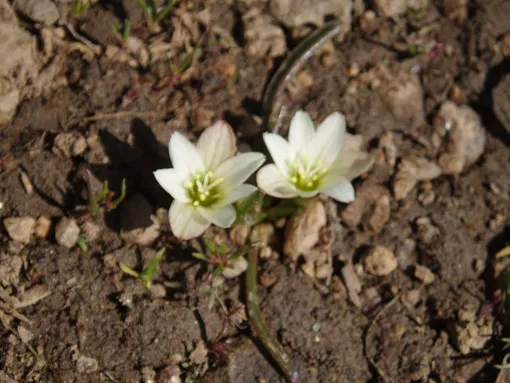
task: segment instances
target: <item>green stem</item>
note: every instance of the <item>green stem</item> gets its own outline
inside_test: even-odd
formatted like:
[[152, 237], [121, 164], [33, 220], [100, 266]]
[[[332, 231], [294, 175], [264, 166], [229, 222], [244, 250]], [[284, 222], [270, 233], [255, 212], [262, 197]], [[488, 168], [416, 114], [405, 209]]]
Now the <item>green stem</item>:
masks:
[[267, 328], [260, 311], [257, 293], [257, 262], [258, 250], [254, 249], [248, 255], [248, 268], [246, 276], [246, 299], [249, 318], [251, 327], [257, 337], [262, 343], [276, 363], [286, 379], [287, 383], [297, 383], [288, 366], [289, 357], [283, 350], [276, 340], [271, 334]]

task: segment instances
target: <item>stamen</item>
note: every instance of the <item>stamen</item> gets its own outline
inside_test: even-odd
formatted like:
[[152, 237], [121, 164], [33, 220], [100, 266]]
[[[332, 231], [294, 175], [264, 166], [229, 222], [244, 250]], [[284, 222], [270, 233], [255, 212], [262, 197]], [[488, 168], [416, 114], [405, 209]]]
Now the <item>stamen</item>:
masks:
[[195, 207], [199, 206], [199, 201], [196, 201], [196, 199], [193, 203], [193, 204]]
[[199, 195], [200, 200], [203, 201], [206, 199], [206, 195], [203, 193]]
[[295, 176], [291, 178], [291, 182], [295, 184], [296, 184], [298, 180], [296, 176]]
[[187, 189], [191, 189], [193, 187], [193, 183], [191, 181], [187, 181], [185, 185]]

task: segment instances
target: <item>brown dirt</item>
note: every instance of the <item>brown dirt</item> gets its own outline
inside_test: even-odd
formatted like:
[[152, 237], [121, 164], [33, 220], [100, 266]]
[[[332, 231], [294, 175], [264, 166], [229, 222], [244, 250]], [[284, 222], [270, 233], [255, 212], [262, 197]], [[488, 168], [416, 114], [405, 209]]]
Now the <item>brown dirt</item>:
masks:
[[[314, 81], [309, 87], [298, 84], [288, 101], [289, 114], [302, 107], [317, 121], [338, 110], [346, 114], [350, 133], [360, 134], [379, 159], [368, 176], [355, 182], [355, 188], [380, 185], [391, 190], [395, 169], [387, 163], [378, 143], [383, 134], [392, 131], [399, 158], [415, 155], [435, 160], [443, 149], [419, 144], [420, 136], [430, 140], [435, 113], [446, 99], [469, 105], [481, 115], [488, 137], [483, 157], [460, 175], [439, 177], [429, 184], [437, 198], [426, 206], [419, 202], [420, 185], [401, 201], [392, 200], [390, 219], [379, 233], [372, 232], [362, 223], [354, 228], [343, 225], [339, 217], [345, 206], [338, 206], [336, 224], [342, 224], [335, 238], [334, 275], [330, 288], [295, 270], [280, 258], [261, 263], [261, 272], [276, 283], [260, 288], [261, 308], [268, 325], [290, 356], [291, 365], [303, 382], [447, 381], [466, 382], [494, 381], [497, 374], [492, 365], [501, 361], [498, 286], [492, 271], [493, 255], [507, 244], [510, 212], [510, 132], [509, 59], [493, 49], [510, 31], [510, 12], [508, 1], [470, 1], [468, 19], [458, 21], [435, 1], [417, 18], [414, 10], [394, 20], [379, 17], [366, 27], [362, 16], [356, 15], [351, 33], [331, 51], [332, 66], [326, 68], [320, 55], [313, 56], [304, 69]], [[172, 131], [180, 130], [196, 136], [199, 131], [194, 117], [199, 109], [211, 110], [211, 121], [224, 117], [242, 137], [243, 142], [254, 147], [260, 143], [254, 116], [260, 115], [260, 97], [279, 60], [250, 58], [241, 50], [218, 49], [218, 41], [208, 37], [202, 41], [202, 55], [183, 79], [173, 79], [164, 60], [142, 69], [100, 57], [89, 62], [76, 52], [68, 54], [65, 74], [70, 85], [21, 104], [14, 120], [0, 130], [0, 220], [12, 216], [50, 217], [55, 224], [61, 216], [72, 216], [87, 200], [87, 169], [91, 169], [97, 191], [102, 180], [109, 179], [112, 190], [120, 190], [120, 179], [127, 178], [128, 200], [98, 223], [102, 230], [86, 254], [77, 247], [68, 250], [56, 243], [52, 232], [47, 239], [34, 239], [25, 247], [10, 240], [5, 228], [0, 229], [0, 272], [17, 257], [23, 261], [14, 278], [3, 276], [0, 285], [13, 298], [41, 283], [52, 293], [34, 305], [17, 310], [31, 321], [27, 323], [0, 306], [0, 318], [11, 318], [0, 329], [0, 368], [5, 376], [20, 382], [148, 382], [147, 372], [160, 372], [172, 365], [175, 355], [187, 357], [200, 341], [211, 341], [222, 328], [223, 313], [217, 305], [209, 311], [207, 294], [196, 295], [191, 288], [205, 272], [190, 255], [191, 245], [176, 242], [163, 222], [159, 239], [150, 246], [132, 244], [120, 232], [146, 226], [159, 208], [168, 208], [171, 200], [153, 180], [152, 170], [169, 166], [166, 146]], [[210, 366], [199, 382], [279, 382], [273, 364], [247, 329], [228, 328], [226, 336], [234, 345], [227, 359], [210, 357]], [[422, 88], [425, 125], [395, 115], [370, 77], [349, 78], [349, 66], [355, 61], [363, 73], [378, 72], [381, 65], [391, 72], [417, 67]], [[377, 244], [396, 252], [408, 238], [416, 241], [416, 248], [391, 275], [376, 277], [362, 273], [364, 307], [353, 306], [340, 276], [347, 261], [361, 266], [364, 249]], [[148, 42], [142, 16], [134, 0], [95, 5], [79, 23], [83, 35], [101, 45], [114, 43], [109, 24], [130, 17], [136, 34]], [[241, 16], [252, 7], [264, 8], [260, 1], [229, 6], [217, 1], [189, 2], [178, 9], [192, 13], [210, 6], [210, 25], [219, 25], [243, 47]], [[454, 332], [467, 323], [459, 313], [469, 307], [477, 320], [490, 320], [493, 330], [484, 346], [462, 354]], [[165, 289], [164, 297], [155, 298], [138, 281], [118, 271], [119, 261], [138, 270], [163, 245], [168, 249], [154, 282]], [[431, 22], [435, 41], [449, 45], [453, 53], [427, 54], [415, 57], [400, 48], [405, 37]], [[69, 158], [53, 150], [55, 137], [62, 132], [78, 132], [88, 139], [86, 152]], [[225, 56], [241, 71], [236, 83], [225, 87], [216, 63]], [[220, 289], [222, 300], [243, 300], [244, 279], [227, 281]], [[417, 264], [427, 266], [435, 275], [435, 282], [425, 286], [413, 276]], [[99, 368], [88, 374], [77, 370], [80, 355], [96, 359]], [[36, 190], [29, 196], [20, 180], [21, 169], [28, 174]], [[20, 324], [34, 334], [26, 345], [18, 338]], [[419, 218], [428, 217], [433, 236], [419, 230]], [[170, 42], [173, 31], [168, 20], [161, 36]], [[299, 40], [285, 27], [288, 45], [293, 48]], [[415, 289], [419, 301], [406, 305], [405, 296]], [[184, 373], [199, 371], [199, 367], [180, 364]], [[93, 121], [79, 120], [99, 113], [106, 116]], [[107, 116], [118, 111], [134, 112], [131, 116]], [[155, 112], [152, 116], [136, 112]]]

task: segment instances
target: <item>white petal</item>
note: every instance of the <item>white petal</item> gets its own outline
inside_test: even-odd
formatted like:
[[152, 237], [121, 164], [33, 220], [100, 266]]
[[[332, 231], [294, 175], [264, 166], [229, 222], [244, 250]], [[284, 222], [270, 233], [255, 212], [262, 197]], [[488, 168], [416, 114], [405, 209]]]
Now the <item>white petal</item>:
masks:
[[232, 205], [226, 205], [224, 206], [215, 206], [214, 208], [210, 208], [198, 207], [198, 210], [202, 217], [216, 225], [222, 228], [226, 228], [230, 227], [233, 223], [236, 217], [236, 211]]
[[192, 205], [180, 202], [175, 200], [170, 207], [169, 216], [171, 229], [174, 235], [179, 238], [185, 240], [200, 236], [210, 226], [210, 222], [205, 219]]
[[281, 136], [277, 134], [271, 133], [264, 133], [263, 138], [266, 146], [275, 164], [280, 170], [282, 173], [287, 174], [288, 172], [288, 163], [291, 154], [291, 150], [288, 142]]
[[214, 170], [223, 162], [227, 159], [235, 155], [236, 151], [236, 138], [232, 129], [225, 121], [219, 121], [203, 131], [197, 143], [197, 149], [203, 161], [206, 170]]
[[186, 138], [180, 132], [174, 132], [171, 137], [169, 145], [170, 157], [174, 168], [184, 174], [193, 174], [198, 172], [202, 172], [205, 170], [203, 162], [197, 148]]
[[224, 205], [231, 204], [236, 201], [246, 197], [258, 190], [255, 186], [247, 184], [242, 184], [232, 189], [225, 190], [225, 195], [219, 204], [222, 206]]
[[308, 146], [311, 142], [314, 136], [315, 130], [314, 124], [309, 115], [309, 114], [303, 111], [298, 111], [291, 120], [288, 139], [290, 145], [294, 151], [298, 153], [305, 151]]
[[335, 112], [327, 117], [319, 126], [309, 147], [310, 149], [310, 160], [313, 162], [320, 161], [323, 167], [328, 168], [334, 161], [337, 157], [341, 149], [346, 128], [345, 118], [342, 113]]
[[365, 152], [341, 152], [338, 157], [333, 164], [328, 173], [336, 174], [341, 175], [350, 180], [355, 178], [367, 171], [373, 164], [375, 159], [373, 155]]
[[351, 182], [346, 179], [342, 177], [334, 184], [326, 188], [321, 190], [321, 192], [340, 202], [348, 203], [353, 201], [355, 198], [355, 192]]
[[176, 200], [183, 202], [188, 202], [189, 200], [188, 196], [184, 187], [183, 186], [184, 181], [182, 173], [172, 168], [167, 169], [161, 169], [157, 170], [153, 173], [156, 179], [161, 186], [166, 191]]
[[257, 174], [257, 186], [261, 189], [267, 194], [274, 197], [281, 198], [292, 198], [298, 195], [295, 188], [274, 164], [269, 164], [260, 169]]
[[229, 188], [235, 187], [243, 183], [247, 179], [262, 165], [265, 160], [265, 156], [262, 153], [252, 152], [242, 153], [230, 158], [224, 162], [216, 169], [215, 176], [219, 178], [223, 178], [222, 186]]

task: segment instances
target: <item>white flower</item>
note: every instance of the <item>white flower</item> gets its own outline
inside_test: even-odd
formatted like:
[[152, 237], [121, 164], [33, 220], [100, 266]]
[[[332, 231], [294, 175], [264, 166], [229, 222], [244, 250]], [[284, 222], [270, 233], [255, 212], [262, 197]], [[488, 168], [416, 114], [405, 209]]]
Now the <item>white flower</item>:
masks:
[[292, 198], [298, 196], [306, 198], [311, 197], [319, 193], [323, 193], [338, 201], [347, 203], [353, 201], [355, 197], [354, 189], [350, 181], [369, 169], [373, 163], [373, 156], [367, 153], [342, 150], [346, 127], [345, 118], [341, 113], [336, 112], [327, 117], [316, 130], [308, 113], [299, 110], [293, 118], [290, 125], [288, 141], [279, 135], [272, 133], [263, 134], [264, 141], [275, 163], [264, 166], [257, 174], [257, 185], [266, 193], [277, 198]]
[[236, 155], [236, 138], [230, 126], [225, 121], [219, 121], [204, 131], [198, 140], [196, 146], [178, 132], [172, 134], [169, 145], [170, 158], [174, 168], [156, 170], [154, 174], [157, 181], [174, 199], [169, 212], [169, 218], [172, 231], [174, 235], [182, 239], [189, 239], [201, 235], [212, 223], [223, 228], [229, 227], [235, 220], [236, 212], [232, 204], [236, 200], [244, 198], [258, 189], [252, 185], [242, 183], [259, 168], [265, 160], [265, 156], [261, 153], [249, 152]]

